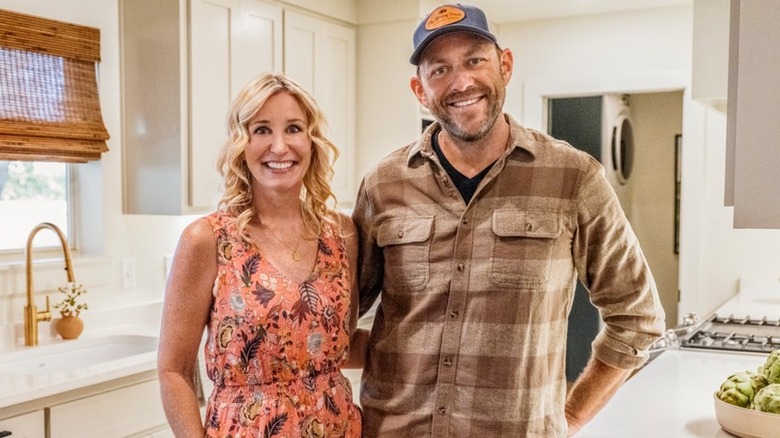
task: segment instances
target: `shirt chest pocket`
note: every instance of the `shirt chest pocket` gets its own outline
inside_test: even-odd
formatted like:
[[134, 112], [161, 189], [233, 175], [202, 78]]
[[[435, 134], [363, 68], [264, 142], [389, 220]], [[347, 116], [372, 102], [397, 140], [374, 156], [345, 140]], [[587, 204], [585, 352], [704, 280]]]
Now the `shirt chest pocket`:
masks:
[[494, 211], [492, 219], [493, 243], [491, 275], [491, 281], [495, 286], [512, 288], [545, 285], [550, 278], [554, 241], [563, 232], [559, 214], [553, 212], [507, 209]]
[[421, 290], [429, 281], [429, 257], [434, 218], [430, 217], [405, 217], [388, 219], [379, 225], [377, 235], [377, 245], [382, 248], [385, 260], [385, 284], [391, 287], [396, 292]]

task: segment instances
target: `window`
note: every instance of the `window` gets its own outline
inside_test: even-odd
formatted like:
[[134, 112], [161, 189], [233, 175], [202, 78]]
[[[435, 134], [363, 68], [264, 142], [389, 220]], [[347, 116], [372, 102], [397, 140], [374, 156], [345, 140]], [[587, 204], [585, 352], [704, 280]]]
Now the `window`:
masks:
[[[98, 160], [107, 149], [106, 141], [109, 137], [102, 119], [97, 82], [100, 57], [100, 29], [27, 15], [0, 9], [0, 127], [0, 252], [25, 248], [30, 231], [39, 222], [52, 222], [69, 235], [69, 164]], [[36, 247], [58, 246], [59, 242], [55, 233], [41, 233], [33, 242]]]
[[[0, 161], [0, 224], [0, 251], [25, 249], [28, 234], [34, 225], [43, 222], [51, 222], [58, 226], [67, 235], [69, 230], [67, 201], [68, 197], [68, 171], [66, 163], [50, 162], [16, 161]], [[60, 245], [55, 233], [41, 233], [34, 238], [34, 247], [47, 247]]]

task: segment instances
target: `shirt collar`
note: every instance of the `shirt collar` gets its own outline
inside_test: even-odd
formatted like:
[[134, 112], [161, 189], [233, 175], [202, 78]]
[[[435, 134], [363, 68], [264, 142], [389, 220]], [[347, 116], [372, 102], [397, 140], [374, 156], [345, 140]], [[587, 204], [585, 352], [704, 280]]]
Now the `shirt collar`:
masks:
[[[510, 124], [510, 136], [505, 156], [511, 156], [513, 151], [519, 149], [527, 152], [532, 158], [536, 156], [539, 150], [540, 144], [537, 138], [538, 132], [524, 127], [517, 122], [508, 114], [504, 113], [505, 118]], [[412, 166], [417, 160], [429, 158], [435, 154], [432, 147], [432, 135], [440, 130], [440, 125], [437, 120], [425, 129], [420, 139], [410, 146], [407, 156], [407, 165]]]

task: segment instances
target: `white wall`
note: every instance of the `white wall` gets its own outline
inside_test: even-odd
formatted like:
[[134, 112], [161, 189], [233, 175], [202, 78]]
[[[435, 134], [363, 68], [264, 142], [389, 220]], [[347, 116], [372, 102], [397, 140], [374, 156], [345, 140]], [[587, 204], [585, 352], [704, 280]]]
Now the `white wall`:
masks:
[[416, 0], [407, 0], [396, 2], [387, 2], [383, 0], [361, 0], [359, 4], [359, 24], [357, 30], [357, 104], [356, 125], [357, 165], [356, 174], [359, 182], [370, 167], [389, 153], [414, 140], [419, 136], [421, 124], [419, 106], [411, 90], [409, 81], [416, 69], [407, 61], [412, 51], [412, 35], [419, 21], [419, 9]]
[[[688, 141], [684, 140], [684, 160], [688, 165], [683, 171], [683, 222], [688, 228], [683, 230], [691, 236], [681, 242], [690, 246], [684, 249], [697, 253], [699, 258], [685, 257], [686, 266], [681, 260], [681, 284], [683, 291], [698, 287], [699, 294], [682, 294], [681, 310], [707, 307], [710, 303], [726, 301], [738, 287], [737, 281], [742, 277], [776, 281], [780, 274], [780, 230], [733, 229], [733, 207], [723, 207], [723, 188], [725, 184], [725, 154], [726, 123], [725, 115], [708, 107], [703, 106], [685, 122], [684, 132], [689, 133], [688, 125], [696, 124], [701, 127], [696, 140], [701, 142], [701, 148], [688, 148]], [[696, 207], [686, 212], [685, 198]], [[688, 178], [685, 172], [692, 174], [694, 178]], [[686, 185], [694, 186], [688, 192]], [[762, 192], [754, 195], [760, 197]], [[690, 152], [694, 156], [686, 156]]]

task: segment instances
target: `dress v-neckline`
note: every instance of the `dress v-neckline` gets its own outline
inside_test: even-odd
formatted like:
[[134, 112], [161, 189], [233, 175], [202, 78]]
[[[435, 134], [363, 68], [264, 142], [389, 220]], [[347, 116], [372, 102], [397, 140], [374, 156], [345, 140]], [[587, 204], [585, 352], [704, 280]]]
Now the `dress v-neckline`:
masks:
[[257, 252], [260, 259], [264, 261], [269, 267], [273, 271], [283, 279], [300, 288], [301, 285], [308, 283], [318, 276], [320, 269], [321, 258], [322, 230], [317, 238], [317, 248], [315, 260], [312, 270], [303, 281], [294, 280], [287, 274], [281, 271], [271, 260], [266, 257], [258, 244], [253, 241], [251, 244]]

